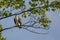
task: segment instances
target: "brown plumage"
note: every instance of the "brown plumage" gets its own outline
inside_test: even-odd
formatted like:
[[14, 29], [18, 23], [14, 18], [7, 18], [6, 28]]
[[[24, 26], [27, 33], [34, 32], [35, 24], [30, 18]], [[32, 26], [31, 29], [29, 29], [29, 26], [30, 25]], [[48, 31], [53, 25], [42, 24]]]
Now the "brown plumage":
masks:
[[21, 28], [22, 22], [21, 21], [21, 17], [20, 19], [18, 15], [15, 15], [14, 21], [17, 27]]

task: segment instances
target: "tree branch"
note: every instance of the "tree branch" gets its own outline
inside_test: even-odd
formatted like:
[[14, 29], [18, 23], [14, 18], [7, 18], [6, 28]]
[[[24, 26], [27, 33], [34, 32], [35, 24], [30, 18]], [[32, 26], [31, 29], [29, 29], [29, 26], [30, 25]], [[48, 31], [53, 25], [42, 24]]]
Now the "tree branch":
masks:
[[[41, 28], [47, 30], [45, 28], [39, 27], [32, 27], [32, 25], [20, 25], [25, 27], [21, 27], [23, 28], [27, 30], [29, 30], [25, 28], [31, 27], [34, 28], [39, 28], [37, 29]], [[18, 26], [13, 26], [11, 27], [5, 28], [1, 30], [0, 31], [1, 32], [5, 30], [11, 29], [16, 27]]]
[[33, 27], [33, 25], [21, 25], [25, 27], [22, 28], [27, 28], [32, 27], [30, 28], [40, 29], [49, 30], [49, 26], [47, 29], [43, 27]]
[[1, 32], [5, 30], [11, 29], [17, 26], [13, 26], [11, 27], [5, 28], [1, 30], [0, 31]]
[[30, 32], [37, 34], [49, 34], [47, 33], [42, 33], [36, 32], [32, 30], [26, 29], [28, 28], [22, 28]]
[[45, 8], [45, 6], [41, 6], [43, 7], [38, 7], [32, 8], [25, 11], [23, 11], [17, 14], [13, 14], [10, 16], [0, 18], [0, 20], [10, 17], [16, 15], [18, 15], [31, 10], [32, 9], [32, 10], [36, 8]]

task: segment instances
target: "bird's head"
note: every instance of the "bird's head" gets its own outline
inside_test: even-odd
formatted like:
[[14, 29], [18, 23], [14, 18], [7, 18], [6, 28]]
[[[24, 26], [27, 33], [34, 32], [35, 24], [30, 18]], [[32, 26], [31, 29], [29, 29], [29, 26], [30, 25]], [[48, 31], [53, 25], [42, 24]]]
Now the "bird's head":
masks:
[[18, 19], [19, 18], [18, 15], [14, 15], [16, 16], [14, 17]]

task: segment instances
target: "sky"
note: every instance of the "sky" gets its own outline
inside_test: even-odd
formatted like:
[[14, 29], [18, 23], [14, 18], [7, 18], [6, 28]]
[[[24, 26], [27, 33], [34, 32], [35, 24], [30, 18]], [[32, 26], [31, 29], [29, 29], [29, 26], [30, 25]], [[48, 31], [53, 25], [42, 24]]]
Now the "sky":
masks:
[[[59, 19], [60, 15], [60, 10], [58, 10], [54, 12], [50, 11], [47, 11], [46, 13], [48, 18], [50, 18], [52, 22], [51, 21], [50, 28], [48, 34], [35, 34], [30, 32], [23, 29], [15, 28], [3, 31], [2, 34], [3, 37], [6, 37], [7, 40], [60, 40], [60, 17]], [[4, 25], [3, 26], [3, 28], [5, 28], [10, 27], [15, 25], [14, 22], [14, 16], [8, 18], [1, 20], [0, 19], [0, 24]], [[21, 21], [26, 22], [25, 18], [24, 20]], [[15, 12], [15, 11], [14, 10], [14, 12]]]

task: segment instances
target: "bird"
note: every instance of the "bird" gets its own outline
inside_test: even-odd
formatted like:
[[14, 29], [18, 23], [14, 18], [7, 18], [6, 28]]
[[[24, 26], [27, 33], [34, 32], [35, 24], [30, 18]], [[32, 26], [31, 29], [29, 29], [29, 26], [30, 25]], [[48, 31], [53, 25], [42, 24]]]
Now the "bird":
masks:
[[15, 15], [14, 22], [18, 28], [23, 28], [21, 27], [22, 23], [21, 18], [17, 15]]

